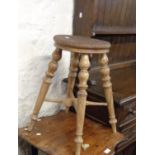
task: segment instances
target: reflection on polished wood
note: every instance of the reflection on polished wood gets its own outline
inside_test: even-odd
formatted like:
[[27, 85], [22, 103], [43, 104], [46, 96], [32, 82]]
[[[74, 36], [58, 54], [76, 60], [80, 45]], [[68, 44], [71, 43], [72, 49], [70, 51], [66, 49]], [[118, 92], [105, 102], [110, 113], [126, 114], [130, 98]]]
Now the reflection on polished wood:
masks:
[[[40, 150], [44, 152], [48, 155], [73, 155], [75, 151], [74, 140], [76, 128], [76, 114], [75, 114], [71, 112], [65, 113], [66, 112], [61, 112], [53, 116], [41, 118], [41, 121], [37, 122], [32, 132], [25, 131], [24, 128], [19, 129], [19, 137]], [[82, 148], [81, 153], [81, 155], [108, 155], [103, 152], [107, 149], [107, 148], [111, 150], [109, 155], [114, 153], [115, 146], [124, 139], [122, 134], [119, 133], [113, 134], [110, 128], [105, 127], [102, 125], [91, 120], [86, 118], [85, 120], [84, 133], [84, 144], [89, 144], [90, 146], [89, 148], [84, 151]], [[35, 135], [38, 133], [42, 134], [39, 136]]]

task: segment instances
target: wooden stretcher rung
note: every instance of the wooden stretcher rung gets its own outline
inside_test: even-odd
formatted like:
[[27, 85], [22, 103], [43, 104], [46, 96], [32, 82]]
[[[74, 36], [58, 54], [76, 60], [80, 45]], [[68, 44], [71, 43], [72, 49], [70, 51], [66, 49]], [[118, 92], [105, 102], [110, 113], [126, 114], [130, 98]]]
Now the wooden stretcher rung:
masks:
[[58, 99], [50, 99], [46, 98], [48, 99], [43, 100], [49, 102], [54, 102], [62, 104], [63, 102], [63, 98], [62, 100]]
[[[86, 101], [86, 105], [89, 106], [107, 106], [107, 103], [105, 102], [96, 102], [90, 101]], [[76, 104], [77, 104], [77, 97], [76, 99], [75, 97], [73, 102]]]
[[87, 101], [86, 104], [88, 106], [107, 106], [107, 103], [105, 102], [97, 102]]
[[[86, 101], [86, 105], [89, 106], [107, 106], [107, 103], [105, 102], [96, 102], [90, 101]], [[63, 100], [65, 99], [59, 100], [61, 99], [45, 99], [45, 101], [50, 102], [54, 102], [58, 103], [63, 104]], [[72, 100], [74, 104], [77, 104], [77, 98], [73, 98]]]

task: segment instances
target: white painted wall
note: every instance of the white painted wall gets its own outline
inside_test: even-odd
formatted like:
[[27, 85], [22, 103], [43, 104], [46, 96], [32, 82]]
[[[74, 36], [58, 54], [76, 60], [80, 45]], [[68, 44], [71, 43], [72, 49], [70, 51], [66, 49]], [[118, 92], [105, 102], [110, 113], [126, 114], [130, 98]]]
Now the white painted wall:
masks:
[[[47, 68], [47, 65], [50, 59], [50, 56], [54, 48], [53, 43], [53, 36], [57, 34], [72, 34], [73, 0], [20, 0], [19, 3], [19, 55], [18, 53], [19, 59], [19, 107], [19, 127], [26, 126], [30, 120], [30, 115], [33, 109], [34, 104], [40, 87], [41, 82]], [[48, 95], [50, 98], [54, 98], [54, 96], [64, 96], [65, 88], [62, 84], [62, 79], [67, 77], [70, 57], [69, 53], [65, 52], [65, 54], [63, 54], [63, 58], [60, 62], [60, 67], [57, 73], [57, 77], [53, 81], [53, 85], [54, 91], [49, 91]], [[56, 104], [45, 104], [41, 110], [40, 116], [51, 115], [58, 111], [60, 107]]]

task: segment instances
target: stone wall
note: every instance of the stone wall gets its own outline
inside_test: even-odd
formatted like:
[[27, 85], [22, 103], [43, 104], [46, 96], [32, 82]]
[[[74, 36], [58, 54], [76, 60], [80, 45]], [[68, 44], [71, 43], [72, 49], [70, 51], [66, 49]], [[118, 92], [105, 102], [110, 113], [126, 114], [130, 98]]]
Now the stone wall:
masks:
[[[30, 119], [30, 115], [33, 109], [34, 104], [40, 87], [41, 82], [47, 68], [47, 65], [50, 59], [51, 54], [54, 48], [53, 43], [53, 36], [57, 34], [72, 34], [73, 0], [20, 0], [19, 3], [19, 51], [18, 55], [19, 73], [19, 112], [18, 116], [19, 120], [19, 127], [26, 126]], [[70, 57], [70, 55], [67, 51], [63, 54], [63, 58], [60, 62], [60, 67], [57, 73], [56, 72], [57, 78], [53, 79], [53, 84], [51, 88], [54, 88], [54, 91], [50, 90], [47, 95], [51, 98], [55, 98], [55, 96], [64, 96], [65, 88], [62, 83], [63, 78], [67, 77]], [[52, 104], [46, 104], [46, 102], [41, 110], [40, 116], [51, 115], [57, 112], [60, 107], [56, 103]]]

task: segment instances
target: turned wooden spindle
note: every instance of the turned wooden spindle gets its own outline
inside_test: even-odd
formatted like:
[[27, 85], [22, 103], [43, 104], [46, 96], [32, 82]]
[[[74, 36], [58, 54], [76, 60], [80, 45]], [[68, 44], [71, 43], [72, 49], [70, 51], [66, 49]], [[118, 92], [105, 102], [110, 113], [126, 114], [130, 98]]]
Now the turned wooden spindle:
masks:
[[113, 98], [112, 87], [110, 75], [110, 69], [108, 65], [108, 58], [106, 53], [110, 51], [107, 50], [104, 54], [101, 55], [100, 61], [101, 67], [102, 65], [101, 70], [102, 78], [104, 91], [105, 97], [107, 103], [109, 114], [109, 120], [110, 118], [109, 123], [111, 124], [113, 132], [116, 133], [116, 125], [117, 121], [115, 117], [115, 113], [114, 109]]
[[62, 50], [57, 48], [56, 49], [53, 53], [52, 55], [52, 59], [49, 63], [48, 67], [48, 71], [47, 71], [42, 83], [41, 87], [36, 103], [31, 117], [31, 121], [29, 127], [28, 126], [28, 131], [31, 131], [33, 128], [35, 124], [35, 123], [38, 119], [38, 114], [40, 110], [45, 98], [50, 85], [55, 72], [56, 71], [58, 66], [58, 62], [61, 58], [62, 54]]
[[76, 129], [76, 139], [75, 137], [76, 148], [75, 155], [80, 155], [81, 150], [81, 146], [83, 142], [83, 137], [82, 139], [83, 132], [84, 120], [85, 116], [85, 112], [87, 96], [87, 92], [86, 90], [88, 86], [87, 83], [89, 76], [88, 67], [89, 69], [90, 65], [89, 58], [87, 54], [82, 54], [81, 57], [79, 65], [80, 69], [80, 71], [78, 75], [79, 80], [79, 84], [78, 87], [79, 87], [77, 103], [77, 119], [76, 124], [77, 122]]
[[68, 77], [67, 92], [67, 97], [64, 102], [64, 103], [66, 107], [66, 112], [68, 112], [69, 108], [73, 103], [73, 100], [74, 96], [73, 92], [75, 81], [77, 75], [79, 60], [79, 54], [77, 53], [73, 53], [71, 54], [70, 69]]

